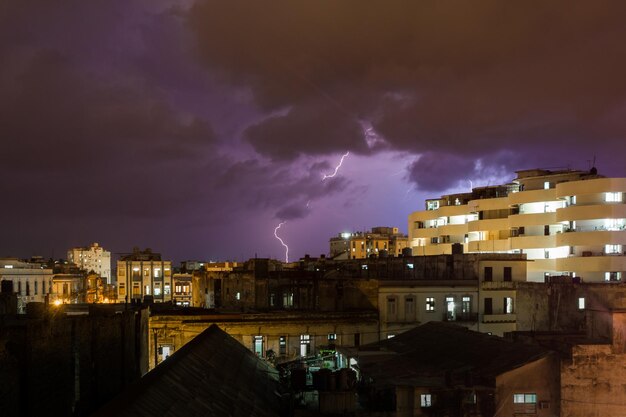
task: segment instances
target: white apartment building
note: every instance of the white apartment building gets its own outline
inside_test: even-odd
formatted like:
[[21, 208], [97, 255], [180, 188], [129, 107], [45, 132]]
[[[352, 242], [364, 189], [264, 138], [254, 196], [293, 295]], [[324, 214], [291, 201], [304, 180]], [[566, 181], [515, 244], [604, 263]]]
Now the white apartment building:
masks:
[[588, 282], [619, 281], [626, 277], [626, 206], [625, 202], [626, 178], [605, 178], [593, 168], [589, 171], [569, 170], [552, 171], [541, 169], [517, 171], [517, 176], [510, 184], [475, 188], [469, 193], [447, 195], [440, 198], [426, 200], [426, 210], [409, 214], [409, 239], [414, 255], [452, 254], [452, 244], [461, 243], [465, 253], [524, 253], [529, 261], [527, 280], [541, 282], [549, 275], [568, 275]]
[[13, 281], [13, 291], [17, 293], [18, 303], [18, 311], [23, 313], [27, 303], [32, 302], [45, 302], [47, 295], [51, 293], [52, 287], [53, 271], [39, 263], [26, 262], [15, 258], [2, 258], [0, 261], [0, 281]]
[[68, 261], [75, 264], [80, 268], [88, 272], [93, 271], [103, 278], [107, 284], [111, 284], [111, 253], [103, 248], [98, 243], [94, 243], [87, 247], [78, 247], [68, 250], [67, 255]]

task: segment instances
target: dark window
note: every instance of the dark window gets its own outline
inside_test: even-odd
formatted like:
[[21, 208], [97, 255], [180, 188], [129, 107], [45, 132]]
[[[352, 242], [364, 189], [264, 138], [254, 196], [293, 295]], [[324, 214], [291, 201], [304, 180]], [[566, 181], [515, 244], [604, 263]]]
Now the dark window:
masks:
[[544, 235], [548, 236], [550, 233], [549, 225], [545, 225], [544, 228]]
[[355, 333], [354, 336], [354, 346], [356, 347], [360, 346], [360, 333]]
[[493, 279], [493, 268], [491, 267], [485, 267], [484, 270], [484, 281], [492, 281]]
[[492, 298], [485, 298], [484, 301], [484, 313], [485, 315], [489, 315], [493, 314], [492, 302]]
[[504, 267], [504, 281], [512, 281], [512, 268], [510, 267]]
[[519, 235], [524, 235], [525, 233], [525, 228], [523, 227], [519, 227], [518, 229]]

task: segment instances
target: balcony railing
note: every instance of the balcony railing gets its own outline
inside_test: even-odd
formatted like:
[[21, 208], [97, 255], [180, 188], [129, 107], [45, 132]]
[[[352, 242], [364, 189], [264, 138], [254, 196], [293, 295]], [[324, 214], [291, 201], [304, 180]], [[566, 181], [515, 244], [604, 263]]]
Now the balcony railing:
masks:
[[477, 322], [478, 320], [478, 313], [461, 313], [453, 315], [449, 313], [444, 313], [443, 316], [442, 321], [451, 322]]

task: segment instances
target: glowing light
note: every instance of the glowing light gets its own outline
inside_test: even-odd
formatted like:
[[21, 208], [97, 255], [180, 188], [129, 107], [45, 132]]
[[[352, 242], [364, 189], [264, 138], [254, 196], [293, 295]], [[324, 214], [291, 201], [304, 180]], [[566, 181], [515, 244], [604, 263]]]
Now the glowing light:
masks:
[[343, 163], [345, 158], [349, 155], [349, 152], [346, 152], [341, 158], [339, 163], [335, 168], [334, 172], [331, 174], [330, 175], [324, 174], [322, 178], [322, 181], [326, 180], [327, 178], [331, 178], [335, 177]]
[[285, 248], [285, 262], [289, 262], [288, 260], [289, 248], [287, 244], [279, 237], [277, 233], [278, 229], [280, 229], [282, 225], [283, 225], [287, 222], [282, 222], [275, 228], [274, 233], [274, 235], [280, 242]]
[[56, 306], [57, 306], [61, 305], [62, 301], [60, 299], [56, 299], [53, 304]]

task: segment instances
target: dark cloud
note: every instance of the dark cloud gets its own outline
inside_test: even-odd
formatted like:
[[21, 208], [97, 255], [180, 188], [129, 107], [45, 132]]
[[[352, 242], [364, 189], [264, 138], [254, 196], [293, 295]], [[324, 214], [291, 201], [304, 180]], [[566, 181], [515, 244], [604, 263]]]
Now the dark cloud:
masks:
[[408, 167], [408, 179], [415, 184], [420, 190], [432, 192], [449, 189], [456, 185], [459, 173], [473, 173], [475, 168], [475, 161], [455, 155], [430, 152], [423, 154]]
[[315, 149], [311, 149], [310, 128], [297, 108], [304, 108], [327, 132], [338, 131], [360, 119], [368, 119], [391, 147], [416, 153], [432, 152], [477, 158], [509, 151], [523, 155], [534, 166], [538, 148], [551, 157], [540, 158], [551, 165], [583, 164], [593, 153], [610, 165], [609, 170], [624, 172], [621, 163], [612, 162], [612, 150], [626, 151], [624, 115], [626, 91], [626, 53], [621, 42], [626, 36], [623, 20], [626, 4], [616, 0], [593, 5], [570, 1], [507, 3], [493, 0], [476, 3], [380, 1], [265, 2], [200, 0], [190, 11], [188, 21], [197, 38], [199, 59], [209, 68], [225, 75], [230, 82], [251, 87], [258, 105], [269, 111], [291, 106], [295, 110], [277, 118], [272, 117], [250, 129], [249, 139], [262, 153], [285, 158], [304, 152], [323, 153], [362, 149], [362, 137], [347, 134], [341, 142], [332, 133], [320, 138]]
[[358, 121], [347, 117], [336, 109], [318, 101], [314, 104], [309, 102], [303, 105], [296, 105], [283, 116], [274, 116], [248, 128], [245, 133], [248, 140], [258, 152], [276, 159], [294, 159], [302, 155], [321, 155], [330, 153], [338, 149], [366, 152], [367, 148], [363, 136], [363, 131]]

